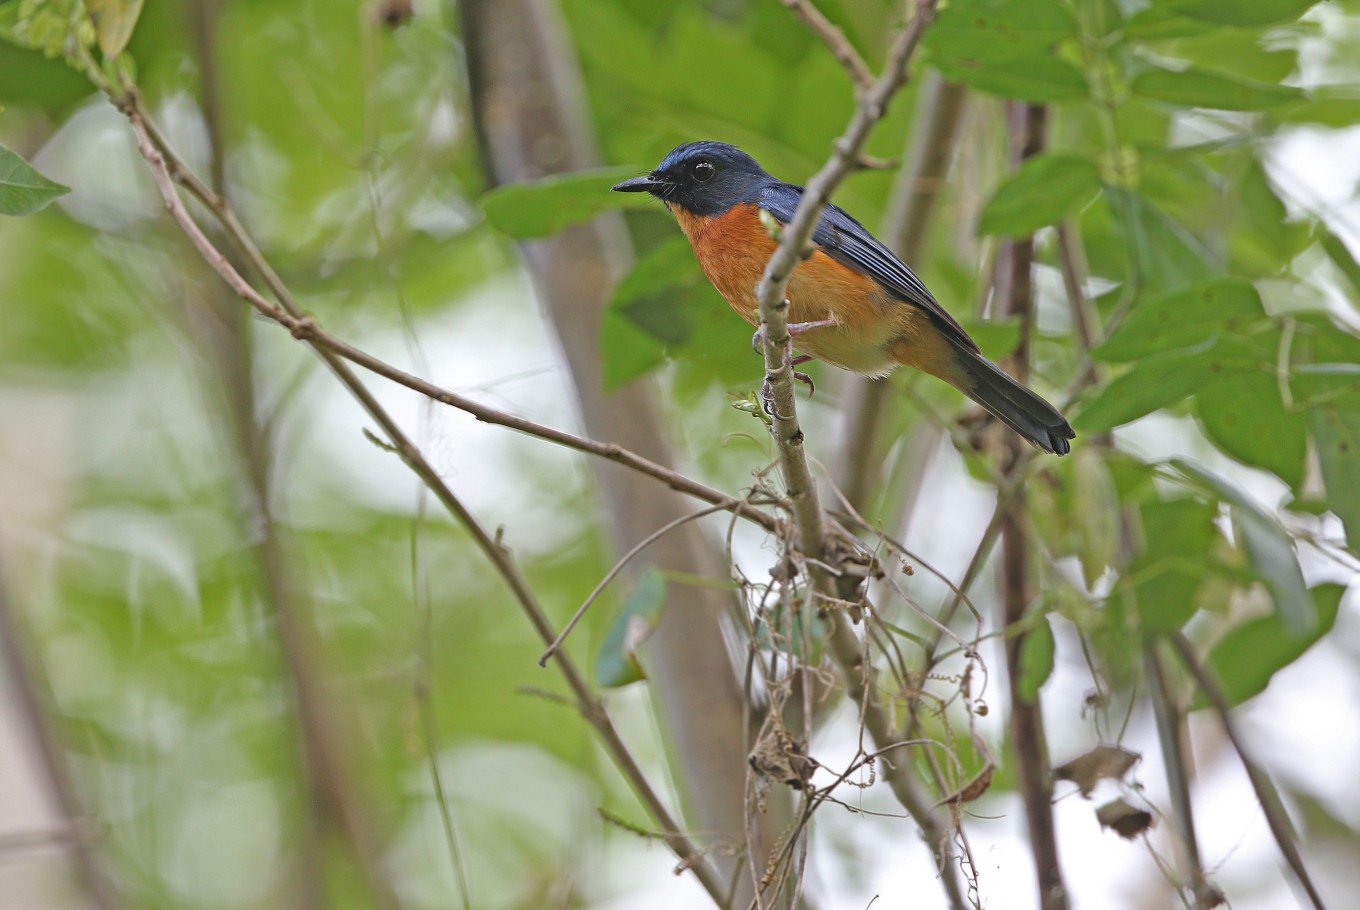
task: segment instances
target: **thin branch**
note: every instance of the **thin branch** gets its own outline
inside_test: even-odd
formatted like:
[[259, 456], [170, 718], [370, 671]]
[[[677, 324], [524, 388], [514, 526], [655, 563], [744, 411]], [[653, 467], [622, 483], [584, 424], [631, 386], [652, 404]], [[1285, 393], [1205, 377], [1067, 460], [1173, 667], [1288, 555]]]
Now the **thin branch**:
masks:
[[1167, 782], [1179, 837], [1179, 845], [1184, 871], [1183, 879], [1188, 880], [1196, 910], [1210, 910], [1220, 904], [1222, 895], [1208, 883], [1202, 862], [1194, 821], [1190, 779], [1191, 775], [1190, 756], [1186, 754], [1184, 715], [1172, 695], [1158, 641], [1148, 638], [1144, 644], [1144, 659], [1152, 704], [1166, 771]]
[[[553, 629], [508, 551], [489, 536], [412, 442], [335, 352], [320, 344], [312, 345], [373, 420], [378, 423], [396, 453], [465, 528], [508, 585], [522, 609], [546, 645], [554, 639]], [[726, 888], [688, 836], [682, 832], [650, 784], [610, 720], [609, 715], [572, 660], [562, 653], [556, 662], [575, 698], [578, 711], [596, 730], [615, 763], [665, 834], [667, 842], [685, 869], [691, 870], [719, 907], [726, 904]], [[167, 209], [203, 257], [241, 298], [258, 310], [310, 341], [314, 326], [291, 302], [291, 297], [280, 297], [287, 311], [274, 307], [252, 288], [200, 230], [177, 195], [166, 161], [154, 144], [138, 105], [124, 101], [120, 105], [137, 135], [139, 151], [147, 161]]]
[[649, 535], [624, 554], [606, 574], [596, 586], [539, 658], [539, 666], [545, 667], [550, 659], [558, 652], [571, 632], [583, 617], [588, 609], [610, 583], [626, 566], [634, 557], [664, 535], [688, 522], [725, 509], [725, 504], [719, 504], [695, 511], [679, 517], [669, 522]]
[[1272, 834], [1285, 859], [1315, 910], [1326, 910], [1325, 905], [1305, 866], [1286, 813], [1273, 784], [1266, 773], [1252, 760], [1239, 736], [1236, 726], [1231, 717], [1230, 706], [1218, 680], [1204, 667], [1187, 638], [1178, 631], [1170, 637], [1183, 662], [1214, 709], [1228, 738], [1244, 767]]
[[[1025, 806], [1030, 845], [1033, 854], [1040, 905], [1044, 910], [1066, 910], [1070, 903], [1061, 870], [1052, 806], [1052, 783], [1041, 706], [1036, 695], [1027, 698], [1020, 690], [1022, 650], [1028, 633], [1021, 624], [1029, 612], [1033, 586], [1029, 544], [1024, 529], [1024, 492], [1019, 487], [1000, 514], [1002, 534], [1001, 597], [1001, 627], [1022, 630], [1006, 637], [1004, 644], [1010, 700], [1010, 728], [1018, 781]], [[1030, 235], [1007, 242], [998, 261], [994, 303], [1007, 315], [1019, 318], [1021, 329], [1020, 341], [1009, 360], [1013, 373], [1022, 382], [1028, 373], [1030, 337], [1034, 320], [1034, 289], [1033, 285], [1034, 237]], [[1014, 168], [1043, 149], [1046, 109], [1040, 105], [1013, 103], [1007, 106], [1012, 144], [1010, 158]], [[1010, 476], [1023, 469], [1022, 455], [1026, 450], [1017, 434], [1007, 431], [1001, 455], [1003, 473]]]
[[824, 552], [822, 517], [802, 443], [804, 438], [796, 416], [791, 362], [788, 353], [791, 342], [787, 327], [787, 288], [795, 268], [799, 263], [834, 189], [853, 169], [872, 128], [884, 115], [887, 103], [907, 79], [906, 67], [935, 10], [935, 0], [918, 0], [916, 13], [895, 42], [884, 74], [862, 95], [847, 130], [835, 144], [831, 158], [809, 182], [791, 222], [784, 228], [782, 238], [756, 289], [763, 332], [765, 366], [774, 405], [774, 432], [789, 495], [792, 501], [802, 552], [816, 556]]
[[[806, 556], [814, 589], [830, 603], [842, 600], [829, 574], [816, 566], [835, 562], [827, 556], [823, 515], [809, 467], [794, 402], [787, 322], [787, 288], [834, 189], [854, 168], [871, 129], [884, 114], [888, 102], [905, 81], [907, 64], [935, 10], [935, 0], [919, 0], [915, 15], [898, 36], [883, 75], [862, 95], [849, 125], [822, 170], [810, 180], [793, 218], [783, 229], [781, 240], [756, 288], [763, 331], [765, 368], [773, 403], [773, 430], [788, 494], [792, 503], [801, 552]], [[822, 610], [830, 651], [843, 672], [851, 695], [860, 705], [863, 726], [878, 745], [884, 746], [898, 739], [890, 715], [877, 698], [869, 677], [871, 670], [861, 642], [841, 609]], [[948, 852], [948, 828], [935, 813], [908, 762], [892, 767], [886, 776], [893, 793], [916, 821], [936, 858], [942, 885], [953, 908], [965, 907], [964, 897]]]
[[262, 315], [289, 330], [296, 337], [435, 401], [462, 410], [482, 422], [497, 425], [623, 465], [661, 481], [674, 490], [714, 505], [721, 504], [772, 533], [778, 533], [780, 521], [749, 506], [746, 500], [733, 497], [613, 443], [602, 442], [559, 430], [492, 408], [460, 394], [442, 388], [355, 347], [324, 330], [314, 318], [305, 315], [226, 201], [202, 183], [177, 157], [141, 106], [140, 99], [133, 93], [119, 105], [130, 118], [135, 112], [175, 182], [184, 187], [214, 215], [283, 308], [275, 307], [243, 280], [232, 289]]
[[842, 30], [830, 22], [809, 0], [779, 0], [822, 41], [847, 71], [859, 90], [866, 92], [873, 88], [875, 81], [873, 74], [864, 60], [849, 41]]

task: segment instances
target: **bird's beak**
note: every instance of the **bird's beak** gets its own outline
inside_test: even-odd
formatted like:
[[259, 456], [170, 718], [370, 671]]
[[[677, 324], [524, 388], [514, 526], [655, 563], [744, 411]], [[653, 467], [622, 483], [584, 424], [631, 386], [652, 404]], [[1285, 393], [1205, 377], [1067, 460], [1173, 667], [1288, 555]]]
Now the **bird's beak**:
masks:
[[646, 175], [621, 182], [612, 187], [613, 192], [623, 192], [636, 193], [640, 192], [653, 193], [662, 183], [656, 180], [650, 175]]

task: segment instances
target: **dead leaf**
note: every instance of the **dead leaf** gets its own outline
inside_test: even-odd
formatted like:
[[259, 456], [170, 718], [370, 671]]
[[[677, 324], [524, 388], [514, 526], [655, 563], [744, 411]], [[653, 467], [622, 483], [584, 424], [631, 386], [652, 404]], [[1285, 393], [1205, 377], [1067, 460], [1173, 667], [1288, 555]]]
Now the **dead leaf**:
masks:
[[1132, 806], [1119, 798], [1100, 807], [1096, 810], [1096, 817], [1102, 828], [1110, 828], [1127, 840], [1131, 840], [1149, 829], [1152, 825], [1153, 821], [1150, 813]]
[[990, 761], [983, 769], [961, 788], [956, 792], [945, 797], [937, 803], [936, 807], [944, 805], [955, 805], [974, 801], [980, 798], [989, 788], [993, 778], [994, 766]]
[[1075, 782], [1084, 797], [1088, 798], [1101, 778], [1120, 779], [1141, 759], [1141, 755], [1113, 745], [1102, 745], [1053, 769], [1053, 778]]
[[758, 741], [749, 756], [748, 761], [753, 770], [765, 777], [773, 779], [799, 790], [806, 790], [818, 765], [816, 761], [807, 754], [807, 744], [805, 740], [796, 740], [784, 728], [776, 728]]

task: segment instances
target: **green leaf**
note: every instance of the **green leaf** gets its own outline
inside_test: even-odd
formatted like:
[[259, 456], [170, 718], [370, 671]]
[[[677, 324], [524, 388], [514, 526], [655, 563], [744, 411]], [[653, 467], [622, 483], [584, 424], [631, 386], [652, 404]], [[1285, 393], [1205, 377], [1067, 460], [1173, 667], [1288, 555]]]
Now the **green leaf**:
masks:
[[1271, 471], [1296, 490], [1302, 481], [1307, 445], [1308, 418], [1303, 414], [1287, 410], [1281, 398], [1279, 386], [1274, 376], [1261, 371], [1245, 371], [1213, 377], [1195, 394], [1196, 408], [1206, 435], [1223, 451], [1245, 464]]
[[94, 23], [98, 43], [103, 54], [109, 58], [117, 56], [126, 46], [130, 39], [143, 6], [144, 0], [84, 0], [87, 9]]
[[1135, 556], [1124, 578], [1131, 583], [1129, 592], [1135, 602], [1139, 626], [1144, 633], [1169, 631], [1182, 627], [1197, 611], [1196, 595], [1213, 568], [1210, 556], [1213, 547], [1220, 538], [1213, 522], [1219, 513], [1217, 503], [1188, 498], [1148, 502], [1139, 509], [1143, 547]]
[[1108, 340], [1093, 353], [1097, 359], [1106, 362], [1132, 362], [1177, 349], [1200, 345], [1222, 334], [1240, 334], [1254, 322], [1265, 320], [1266, 316], [1259, 293], [1251, 283], [1235, 279], [1220, 279], [1188, 289], [1138, 301]]
[[1053, 671], [1055, 659], [1055, 641], [1049, 618], [1045, 615], [1040, 615], [1021, 641], [1018, 658], [1019, 668], [1017, 683], [1017, 694], [1022, 701], [1032, 702]]
[[1344, 242], [1332, 232], [1327, 231], [1322, 239], [1322, 245], [1324, 250], [1333, 263], [1341, 270], [1356, 292], [1360, 292], [1360, 265]]
[[616, 688], [647, 678], [638, 656], [638, 648], [657, 626], [666, 602], [667, 580], [661, 571], [653, 567], [647, 570], [628, 597], [619, 615], [602, 642], [595, 664], [596, 683], [603, 688]]
[[41, 175], [19, 156], [8, 149], [0, 146], [0, 214], [14, 216], [28, 215], [40, 210], [59, 197], [70, 192], [69, 188], [54, 182]]
[[600, 339], [601, 363], [601, 383], [606, 391], [612, 390], [665, 363], [665, 345], [642, 330], [620, 313], [607, 311], [601, 325]]
[[483, 195], [480, 201], [488, 219], [497, 229], [517, 240], [542, 237], [611, 209], [647, 207], [657, 205], [646, 194], [610, 192], [610, 188], [620, 181], [638, 173], [636, 168], [617, 167], [584, 171], [499, 187]]
[[1209, 264], [1207, 253], [1199, 242], [1188, 230], [1142, 194], [1107, 184], [1102, 189], [1115, 220], [1120, 241], [1132, 249], [1138, 276], [1146, 287], [1165, 290], [1179, 289], [1207, 279], [1222, 270]]
[[1057, 102], [1086, 98], [1089, 91], [1084, 75], [1077, 69], [1064, 61], [1050, 55], [1038, 55], [1023, 58], [992, 60], [949, 58], [939, 58], [934, 61], [936, 68], [948, 79], [963, 82], [973, 89], [1004, 97], [1035, 102]]
[[1044, 154], [1030, 158], [996, 190], [980, 214], [978, 233], [1017, 236], [1030, 234], [1042, 227], [1053, 224], [1091, 200], [1100, 189], [1096, 166], [1086, 157], [1069, 154]]
[[1304, 96], [1298, 89], [1279, 85], [1231, 77], [1193, 68], [1177, 72], [1158, 68], [1145, 71], [1133, 79], [1129, 88], [1134, 94], [1183, 107], [1198, 107], [1234, 111], [1258, 111], [1297, 101]]
[[1021, 327], [1018, 319], [1011, 318], [997, 319], [982, 319], [966, 314], [961, 314], [958, 320], [986, 357], [995, 360], [1000, 360], [1014, 352], [1019, 344]]
[[1253, 566], [1274, 599], [1276, 610], [1287, 628], [1294, 634], [1311, 634], [1318, 622], [1317, 610], [1308, 592], [1294, 549], [1293, 540], [1277, 520], [1237, 487], [1218, 475], [1193, 462], [1183, 459], [1172, 459], [1171, 464], [1193, 481], [1217, 495], [1231, 507], [1240, 540]]
[[1320, 0], [1220, 0], [1172, 0], [1167, 6], [1177, 14], [1218, 25], [1249, 27], [1255, 27], [1296, 20]]
[[1084, 433], [1105, 432], [1185, 399], [1201, 386], [1211, 374], [1211, 368], [1206, 360], [1177, 353], [1142, 361], [1101, 388], [1093, 398], [1087, 401], [1072, 421], [1075, 428]]
[[[1211, 649], [1207, 660], [1208, 667], [1218, 679], [1230, 704], [1237, 705], [1263, 691], [1274, 674], [1295, 661], [1332, 629], [1338, 614], [1341, 599], [1346, 589], [1338, 584], [1322, 584], [1308, 591], [1315, 606], [1317, 621], [1309, 631], [1301, 634], [1293, 631], [1277, 613], [1251, 621], [1232, 630]], [[1195, 701], [1196, 708], [1207, 706], [1207, 700], [1200, 696]]]
[[683, 345], [690, 339], [693, 329], [688, 308], [676, 305], [679, 290], [710, 287], [697, 263], [689, 242], [681, 235], [660, 244], [639, 260], [619, 284], [611, 300], [610, 309], [624, 316], [652, 337], [668, 345]]
[[1096, 447], [1080, 447], [1074, 454], [1072, 469], [1073, 473], [1073, 514], [1078, 527], [1077, 552], [1087, 587], [1092, 589], [1116, 556], [1119, 538], [1120, 503], [1113, 478], [1102, 453]]
[[1321, 405], [1314, 410], [1312, 416], [1312, 428], [1323, 480], [1328, 494], [1328, 507], [1342, 521], [1349, 539], [1353, 545], [1360, 539], [1360, 413], [1331, 405]]
[[1010, 59], [1045, 52], [1064, 39], [1077, 35], [1076, 22], [1071, 12], [1059, 0], [1028, 0], [1024, 3], [1016, 3], [1011, 0], [954, 0], [939, 12], [925, 36], [925, 44], [933, 53], [953, 57], [982, 60]]
[[1271, 121], [1286, 124], [1308, 123], [1347, 129], [1360, 120], [1360, 98], [1352, 87], [1322, 87], [1310, 88], [1309, 94], [1295, 102], [1273, 109], [1269, 115]]

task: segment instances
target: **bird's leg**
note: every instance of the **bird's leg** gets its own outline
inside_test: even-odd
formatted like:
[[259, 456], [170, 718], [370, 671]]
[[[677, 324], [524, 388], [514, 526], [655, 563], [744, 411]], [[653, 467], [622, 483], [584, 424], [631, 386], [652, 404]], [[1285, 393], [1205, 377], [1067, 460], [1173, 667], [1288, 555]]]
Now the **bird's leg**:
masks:
[[[809, 399], [815, 394], [815, 384], [808, 374], [794, 370], [792, 374], [794, 379], [804, 383], [809, 387]], [[811, 355], [804, 354], [793, 358], [790, 362], [791, 367], [799, 365], [810, 361], [814, 359]]]
[[[828, 319], [797, 323], [791, 323], [787, 325], [787, 330], [791, 339], [807, 331], [822, 328], [832, 328], [838, 324], [833, 320]], [[752, 346], [755, 353], [760, 353], [763, 345], [764, 335], [764, 326], [762, 323], [752, 336]]]
[[[762, 398], [766, 413], [773, 417], [775, 413], [772, 389], [767, 375], [762, 386]], [[794, 379], [808, 385], [810, 398], [815, 392], [815, 386], [810, 376], [804, 373], [794, 370], [792, 374]], [[803, 354], [787, 360], [789, 367], [796, 366], [810, 361], [814, 359], [811, 355]]]

